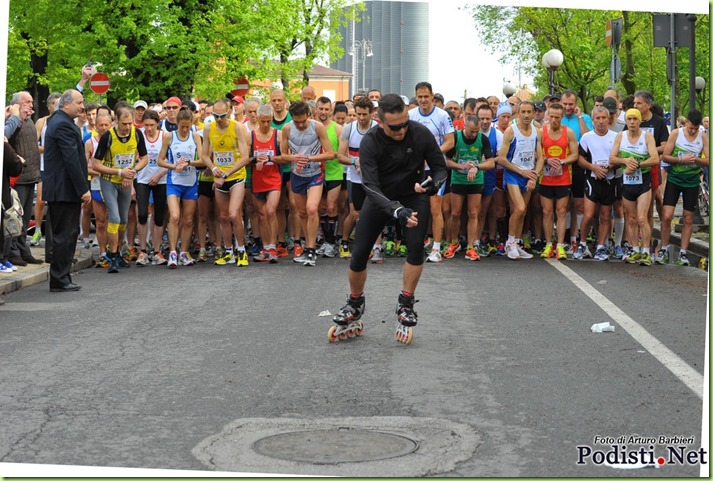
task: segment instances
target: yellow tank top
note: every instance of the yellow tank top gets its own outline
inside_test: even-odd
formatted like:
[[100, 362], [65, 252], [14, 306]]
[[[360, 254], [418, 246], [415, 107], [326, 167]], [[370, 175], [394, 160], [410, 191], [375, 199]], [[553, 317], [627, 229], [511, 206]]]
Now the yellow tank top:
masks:
[[[214, 165], [224, 172], [228, 171], [242, 158], [238, 146], [238, 140], [235, 131], [235, 120], [231, 119], [228, 128], [223, 132], [219, 132], [215, 122], [210, 124], [210, 129], [209, 136], [213, 153], [213, 161]], [[244, 167], [231, 174], [226, 180], [230, 181], [242, 179], [246, 179], [246, 169]]]
[[[135, 128], [132, 125], [129, 139], [125, 142], [120, 141], [116, 133], [115, 128], [110, 129], [110, 146], [104, 158], [103, 163], [105, 166], [116, 169], [132, 168], [135, 164], [135, 160], [138, 144]], [[102, 174], [102, 178], [117, 184], [121, 184], [123, 179], [119, 175]]]

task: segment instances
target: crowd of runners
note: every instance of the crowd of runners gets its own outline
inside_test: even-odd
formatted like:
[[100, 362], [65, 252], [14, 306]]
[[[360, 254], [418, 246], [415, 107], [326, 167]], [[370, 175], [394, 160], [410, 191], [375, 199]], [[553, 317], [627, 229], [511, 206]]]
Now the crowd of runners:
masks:
[[[359, 159], [360, 141], [371, 128], [381, 128], [377, 110], [382, 94], [377, 88], [340, 102], [317, 94], [309, 85], [301, 91], [299, 100], [289, 102], [284, 90], [272, 90], [267, 98], [234, 96], [211, 101], [171, 97], [160, 103], [119, 101], [113, 108], [88, 102], [78, 120], [84, 136], [93, 206], [83, 209], [80, 241], [85, 247], [100, 246], [96, 266], [113, 274], [130, 265], [179, 267], [202, 261], [224, 266], [287, 261], [314, 267], [320, 257], [350, 258], [356, 224], [366, 196]], [[701, 175], [708, 175], [708, 119], [693, 109], [670, 131], [650, 92], [642, 90], [622, 99], [614, 89], [597, 96], [590, 116], [583, 112], [576, 93], [570, 90], [535, 101], [514, 96], [502, 101], [496, 96], [447, 101], [426, 82], [418, 83], [412, 97], [402, 96], [410, 121], [425, 125], [436, 139], [449, 170], [446, 182], [429, 199], [431, 221], [423, 245], [427, 262], [438, 263], [461, 255], [474, 262], [493, 255], [515, 260], [533, 258], [618, 260], [643, 265], [669, 263], [671, 225], [676, 204], [683, 195], [682, 246], [675, 261], [685, 267]], [[394, 218], [373, 245], [369, 262], [379, 264], [387, 257], [408, 257], [402, 225]], [[25, 91], [14, 95], [6, 113], [5, 136], [13, 141], [30, 119], [33, 98]], [[12, 246], [2, 251], [0, 272], [12, 272], [12, 262], [28, 261], [23, 246]], [[40, 181], [35, 205], [28, 204], [38, 226], [44, 214]], [[41, 151], [46, 117], [34, 124], [38, 155]], [[661, 221], [661, 240], [652, 242], [654, 208]], [[38, 245], [43, 235], [37, 227], [29, 244]], [[59, 95], [53, 94], [46, 100], [51, 112]], [[20, 180], [26, 207], [29, 184]], [[95, 235], [89, 233], [93, 219]]]

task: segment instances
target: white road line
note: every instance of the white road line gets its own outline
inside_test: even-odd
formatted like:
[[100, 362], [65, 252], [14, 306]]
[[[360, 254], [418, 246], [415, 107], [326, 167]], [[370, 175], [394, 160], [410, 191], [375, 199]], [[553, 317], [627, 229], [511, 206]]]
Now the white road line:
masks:
[[557, 269], [625, 330], [650, 353], [700, 398], [703, 399], [703, 376], [648, 332], [638, 323], [630, 317], [576, 273], [559, 261], [552, 259], [545, 260]]

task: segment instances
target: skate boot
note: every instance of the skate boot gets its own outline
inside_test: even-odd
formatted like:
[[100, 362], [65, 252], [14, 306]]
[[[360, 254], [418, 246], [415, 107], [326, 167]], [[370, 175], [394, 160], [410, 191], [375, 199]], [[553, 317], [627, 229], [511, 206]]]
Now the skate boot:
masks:
[[354, 299], [351, 295], [347, 295], [347, 303], [334, 317], [332, 321], [338, 325], [330, 327], [328, 334], [328, 338], [329, 342], [335, 342], [339, 340], [344, 340], [362, 335], [363, 331], [363, 324], [360, 319], [364, 313], [365, 307], [365, 299], [363, 294], [358, 298]]
[[413, 307], [416, 301], [413, 296], [407, 297], [402, 292], [399, 296], [396, 312], [399, 323], [395, 335], [397, 341], [408, 345], [412, 343], [414, 332], [413, 328], [417, 323], [417, 314], [414, 310]]

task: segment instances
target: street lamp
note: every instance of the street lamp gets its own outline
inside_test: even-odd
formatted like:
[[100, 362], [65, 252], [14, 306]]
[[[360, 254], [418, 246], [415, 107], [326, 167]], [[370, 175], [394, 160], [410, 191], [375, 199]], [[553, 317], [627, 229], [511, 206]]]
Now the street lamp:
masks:
[[365, 68], [366, 62], [366, 57], [373, 57], [373, 45], [371, 41], [366, 39], [352, 41], [349, 53], [353, 58], [352, 61], [352, 70], [354, 74], [354, 81], [352, 87], [352, 96], [356, 94], [359, 82], [358, 67], [359, 55], [361, 51], [362, 77], [362, 90], [366, 89], [366, 72]]
[[510, 97], [515, 94], [516, 90], [515, 86], [508, 82], [504, 85], [502, 90], [504, 95], [505, 95], [506, 99]]
[[543, 66], [549, 70], [548, 84], [549, 88], [549, 94], [552, 95], [554, 94], [555, 84], [555, 72], [562, 64], [564, 59], [562, 52], [556, 49], [552, 49], [543, 55], [542, 60]]
[[700, 94], [704, 91], [706, 86], [706, 82], [704, 78], [697, 76], [695, 79], [695, 88], [696, 92], [699, 96], [699, 103], [701, 108], [698, 110], [702, 111], [705, 104], [705, 95], [701, 96]]

